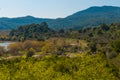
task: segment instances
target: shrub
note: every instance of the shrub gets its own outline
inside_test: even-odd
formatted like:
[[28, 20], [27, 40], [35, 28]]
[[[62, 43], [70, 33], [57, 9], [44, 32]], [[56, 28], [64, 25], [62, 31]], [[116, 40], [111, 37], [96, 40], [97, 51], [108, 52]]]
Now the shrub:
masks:
[[112, 49], [116, 52], [120, 52], [120, 39], [113, 41], [111, 44]]
[[41, 51], [44, 53], [55, 53], [56, 49], [55, 45], [51, 42], [46, 42], [44, 46], [42, 47]]
[[32, 57], [35, 53], [35, 50], [32, 48], [31, 47], [28, 51], [26, 56], [28, 57]]
[[2, 56], [5, 52], [5, 48], [1, 46], [0, 47], [0, 56]]
[[40, 51], [44, 44], [41, 40], [41, 42], [39, 41], [32, 41], [28, 40], [23, 43], [23, 48], [27, 50], [30, 50], [28, 49], [32, 48], [36, 51]]
[[15, 44], [10, 44], [8, 47], [8, 52], [9, 52], [13, 55], [18, 55], [19, 53], [19, 51], [23, 50], [22, 43], [13, 43]]

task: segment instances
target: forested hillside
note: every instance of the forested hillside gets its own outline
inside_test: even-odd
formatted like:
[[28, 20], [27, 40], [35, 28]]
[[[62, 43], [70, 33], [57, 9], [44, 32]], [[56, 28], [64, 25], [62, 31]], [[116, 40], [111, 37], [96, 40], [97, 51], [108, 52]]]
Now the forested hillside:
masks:
[[95, 7], [91, 7], [87, 9], [77, 12], [64, 18], [51, 19], [37, 18], [30, 16], [15, 18], [0, 18], [0, 30], [13, 29], [14, 29], [22, 25], [30, 24], [35, 23], [47, 22], [49, 26], [49, 28], [55, 29], [58, 30], [62, 28], [67, 29], [69, 28], [78, 29], [85, 27], [90, 27], [97, 26], [103, 23], [109, 24], [117, 22], [120, 22], [120, 7], [108, 6], [104, 6], [100, 7], [94, 6]]
[[49, 20], [53, 20], [51, 19], [50, 19], [37, 18], [30, 16], [26, 16], [24, 17], [12, 18], [8, 18], [6, 17], [0, 18], [0, 30], [11, 30], [23, 25], [26, 25], [34, 23], [38, 24], [39, 23], [44, 22], [48, 22]]
[[9, 36], [10, 36], [12, 40], [17, 40], [22, 41], [30, 39], [35, 40], [44, 40], [49, 38], [55, 35], [55, 31], [49, 28], [48, 27], [47, 23], [45, 22], [44, 22], [40, 24], [33, 24], [22, 26], [15, 30], [15, 29], [10, 32]]
[[75, 14], [69, 16], [65, 18], [53, 20], [54, 21], [48, 22], [48, 23], [51, 28], [59, 29], [62, 28], [66, 28], [64, 29], [68, 28], [79, 29], [85, 27], [90, 27], [99, 25], [103, 23], [109, 24], [111, 23], [120, 22], [120, 14], [119, 16], [120, 12], [120, 7], [106, 6], [101, 6], [103, 7], [94, 6], [96, 7], [91, 7], [82, 11], [80, 11], [76, 13], [73, 13]]

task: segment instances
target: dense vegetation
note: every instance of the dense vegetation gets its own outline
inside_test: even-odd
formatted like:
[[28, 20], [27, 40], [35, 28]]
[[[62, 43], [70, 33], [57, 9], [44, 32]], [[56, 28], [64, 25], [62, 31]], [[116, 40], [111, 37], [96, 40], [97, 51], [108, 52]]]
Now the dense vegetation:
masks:
[[70, 28], [79, 29], [85, 27], [97, 26], [101, 24], [101, 23], [105, 23], [110, 24], [116, 22], [120, 22], [120, 7], [107, 6], [103, 6], [101, 7], [91, 7], [85, 10], [81, 11], [78, 12], [74, 14], [64, 18], [52, 19], [47, 19], [35, 18], [30, 16], [15, 18], [0, 18], [0, 30], [13, 29], [17, 28], [19, 26], [28, 24], [37, 23], [37, 24], [41, 22], [47, 22], [50, 28], [57, 29], [57, 30], [63, 28], [67, 29]]
[[[19, 41], [23, 41], [24, 42], [26, 40], [36, 40], [45, 41], [51, 38], [53, 38], [53, 45], [55, 45], [57, 41], [55, 41], [61, 39], [59, 38], [64, 38], [63, 41], [65, 44], [64, 40], [67, 39], [75, 39], [75, 43], [72, 44], [76, 46], [80, 46], [79, 43], [80, 40], [86, 41], [87, 43], [87, 45], [90, 50], [90, 52], [100, 52], [105, 53], [109, 51], [111, 52], [111, 51], [116, 53], [118, 52], [113, 49], [114, 48], [118, 47], [119, 50], [119, 45], [115, 45], [119, 43], [120, 42], [116, 43], [113, 41], [118, 40], [120, 39], [120, 23], [114, 23], [113, 25], [113, 23], [109, 25], [103, 24], [99, 25], [101, 26], [95, 27], [91, 27], [83, 29], [78, 30], [68, 29], [67, 30], [61, 29], [57, 31], [55, 31], [49, 28], [48, 27], [47, 23], [44, 22], [40, 24], [34, 24], [22, 26], [17, 29], [11, 31], [8, 37], [5, 37], [9, 40]], [[65, 47], [69, 45], [64, 44], [65, 46]], [[69, 44], [70, 45], [73, 43]], [[74, 48], [73, 50], [75, 50]]]
[[27, 40], [23, 42], [16, 42], [13, 44], [9, 45], [7, 51], [3, 48], [5, 47], [0, 47], [0, 56], [3, 57], [3, 56], [5, 57], [13, 55], [14, 56], [24, 56], [24, 55], [28, 57], [31, 56], [35, 55], [33, 54], [42, 55], [54, 54], [61, 55], [65, 55], [65, 53], [69, 53], [84, 52], [87, 48], [87, 42], [86, 42], [82, 40], [71, 39], [59, 38], [50, 38], [50, 39], [43, 41], [35, 41]]
[[18, 30], [13, 30], [10, 32], [10, 36], [12, 40], [17, 40], [22, 41], [30, 39], [34, 40], [32, 39], [42, 40], [47, 39], [55, 34], [55, 31], [49, 28], [48, 27], [47, 23], [44, 22], [40, 24], [34, 24], [22, 26], [17, 29]]
[[120, 23], [113, 23], [109, 25], [105, 24], [101, 24], [100, 26], [94, 27], [85, 28], [77, 30], [69, 29], [63, 30], [65, 29], [61, 29], [57, 31], [53, 30], [49, 28], [46, 22], [44, 22], [40, 24], [33, 24], [22, 26], [16, 29], [12, 30], [8, 36], [1, 36], [0, 39], [3, 40], [7, 40], [18, 41], [13, 44], [9, 45], [7, 49], [3, 48], [5, 47], [0, 47], [0, 79], [3, 80], [33, 80], [40, 80], [38, 79], [45, 80], [119, 80], [120, 78]]
[[120, 74], [116, 72], [118, 70], [111, 65], [108, 65], [107, 61], [103, 56], [99, 54], [94, 55], [90, 55], [83, 53], [85, 54], [73, 54], [77, 56], [72, 58], [68, 57], [64, 57], [64, 56], [59, 57], [54, 55], [43, 57], [38, 59], [34, 58], [28, 58], [26, 59], [22, 58], [11, 60], [5, 61], [0, 61], [0, 80], [119, 80], [119, 76]]

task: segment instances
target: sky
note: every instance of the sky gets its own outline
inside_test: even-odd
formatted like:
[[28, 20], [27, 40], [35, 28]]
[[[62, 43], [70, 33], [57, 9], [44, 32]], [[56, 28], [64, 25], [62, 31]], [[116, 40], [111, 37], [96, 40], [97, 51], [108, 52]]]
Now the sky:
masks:
[[120, 8], [120, 0], [0, 0], [0, 17], [10, 17], [8, 18], [18, 17], [30, 15], [35, 17], [44, 18], [63, 18], [68, 16], [74, 13], [88, 8], [92, 6], [105, 6], [103, 5], [112, 6], [119, 6]]

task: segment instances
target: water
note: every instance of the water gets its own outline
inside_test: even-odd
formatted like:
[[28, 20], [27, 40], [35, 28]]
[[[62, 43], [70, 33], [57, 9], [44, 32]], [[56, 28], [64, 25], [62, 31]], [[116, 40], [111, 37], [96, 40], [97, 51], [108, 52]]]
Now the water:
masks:
[[13, 42], [2, 42], [1, 41], [0, 46], [3, 46], [6, 50], [9, 45], [15, 43]]

